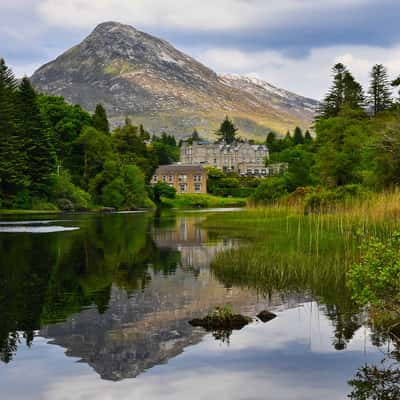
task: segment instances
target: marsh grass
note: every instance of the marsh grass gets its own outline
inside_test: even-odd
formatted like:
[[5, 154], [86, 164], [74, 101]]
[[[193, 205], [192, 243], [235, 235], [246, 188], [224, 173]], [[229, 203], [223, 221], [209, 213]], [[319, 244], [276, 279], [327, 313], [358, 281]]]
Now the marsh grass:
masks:
[[[347, 283], [346, 274], [350, 266], [360, 259], [360, 244], [370, 236], [383, 237], [391, 237], [398, 228], [400, 220], [400, 191], [396, 190], [391, 192], [372, 194], [365, 198], [351, 198], [308, 214], [304, 214], [304, 204], [301, 200], [291, 205], [279, 203], [266, 207], [252, 208], [225, 216], [213, 215], [202, 224], [211, 232], [219, 232], [220, 236], [230, 235], [242, 240], [240, 245], [220, 253], [214, 259], [211, 266], [213, 274], [226, 286], [235, 286], [252, 288], [264, 295], [269, 296], [274, 293], [287, 294], [298, 294], [305, 297], [310, 296], [325, 308], [327, 314], [333, 321], [338, 330], [336, 338], [351, 337], [351, 333], [359, 326], [362, 310], [352, 299], [352, 294]], [[334, 346], [343, 346], [341, 338]]]

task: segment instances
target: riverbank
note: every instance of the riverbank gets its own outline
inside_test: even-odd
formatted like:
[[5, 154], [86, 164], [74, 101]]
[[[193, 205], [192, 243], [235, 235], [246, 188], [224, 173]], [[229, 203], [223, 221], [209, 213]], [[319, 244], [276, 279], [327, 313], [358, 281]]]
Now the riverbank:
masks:
[[244, 207], [247, 203], [247, 199], [243, 198], [226, 197], [222, 197], [205, 194], [179, 194], [174, 198], [161, 198], [162, 203], [162, 207], [167, 208], [183, 209], [212, 208]]

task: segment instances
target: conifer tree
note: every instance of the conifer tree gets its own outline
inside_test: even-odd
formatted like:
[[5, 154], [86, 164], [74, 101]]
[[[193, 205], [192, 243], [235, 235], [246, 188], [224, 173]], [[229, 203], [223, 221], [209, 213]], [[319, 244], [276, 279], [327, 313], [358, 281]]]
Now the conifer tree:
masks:
[[16, 193], [27, 185], [28, 181], [25, 175], [27, 166], [26, 161], [26, 155], [24, 151], [24, 144], [22, 138], [19, 136], [17, 116], [16, 92], [17, 82], [12, 72], [7, 66], [4, 59], [0, 59], [0, 191], [0, 195], [5, 201], [5, 206], [11, 206], [11, 202], [13, 197]]
[[352, 109], [362, 109], [364, 105], [365, 99], [361, 85], [356, 81], [352, 75], [342, 63], [338, 63], [332, 68], [333, 78], [333, 83], [331, 88], [321, 105], [319, 112], [319, 118], [325, 118], [336, 117], [342, 109], [346, 106]]
[[294, 131], [293, 138], [294, 145], [304, 144], [304, 139], [303, 134], [301, 128], [297, 126]]
[[307, 144], [311, 144], [313, 141], [313, 139], [309, 131], [310, 130], [306, 130], [304, 137], [304, 143]]
[[[400, 89], [400, 75], [398, 78], [392, 81], [391, 85], [394, 87], [399, 87]], [[399, 97], [400, 95], [400, 90], [399, 92]]]
[[224, 142], [228, 144], [234, 143], [236, 139], [236, 135], [238, 130], [230, 119], [229, 119], [227, 115], [225, 119], [221, 124], [219, 129], [216, 133], [220, 138], [219, 140]]
[[28, 163], [28, 169], [27, 173], [30, 179], [30, 188], [32, 193], [38, 195], [45, 194], [48, 188], [49, 179], [51, 174], [55, 169], [55, 151], [50, 134], [44, 123], [41, 115], [36, 93], [28, 78], [24, 77], [17, 91], [18, 117], [18, 124], [21, 135], [24, 139], [24, 145]]
[[391, 106], [392, 102], [390, 84], [386, 68], [380, 64], [376, 64], [373, 68], [370, 75], [371, 78], [369, 92], [369, 100], [373, 110], [374, 115], [387, 109]]
[[93, 125], [97, 130], [108, 134], [110, 131], [109, 124], [107, 116], [106, 111], [102, 105], [97, 103], [95, 111], [92, 118], [93, 120]]

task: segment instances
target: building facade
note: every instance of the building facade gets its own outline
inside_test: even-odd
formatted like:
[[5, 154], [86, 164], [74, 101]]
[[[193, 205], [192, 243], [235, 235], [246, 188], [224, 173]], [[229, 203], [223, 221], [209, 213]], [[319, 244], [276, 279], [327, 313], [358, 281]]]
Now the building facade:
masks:
[[187, 142], [183, 142], [180, 148], [180, 160], [183, 164], [190, 165], [200, 165], [209, 166], [226, 171], [230, 171], [245, 175], [268, 175], [268, 170], [265, 166], [265, 161], [269, 156], [268, 148], [264, 145], [254, 145], [247, 142], [230, 144], [222, 143], [212, 143], [199, 141], [192, 144]]
[[159, 182], [163, 182], [175, 188], [178, 193], [207, 193], [207, 172], [202, 165], [194, 165], [175, 164], [171, 165], [165, 165], [159, 166], [153, 176], [151, 183], [155, 184]]

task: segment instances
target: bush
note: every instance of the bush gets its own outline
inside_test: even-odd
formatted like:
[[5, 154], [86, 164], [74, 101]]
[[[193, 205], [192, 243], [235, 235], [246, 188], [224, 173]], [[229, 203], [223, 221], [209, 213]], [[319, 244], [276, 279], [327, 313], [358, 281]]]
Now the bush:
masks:
[[260, 185], [256, 188], [253, 195], [252, 194], [252, 199], [257, 203], [271, 203], [276, 201], [288, 194], [285, 178], [281, 177], [270, 177], [272, 178], [267, 178], [262, 181]]
[[385, 241], [373, 237], [361, 246], [362, 258], [360, 262], [352, 266], [348, 273], [348, 279], [349, 285], [353, 293], [353, 297], [356, 302], [361, 305], [372, 305], [383, 310], [389, 310], [395, 307], [400, 312], [400, 232], [395, 232], [393, 236]]
[[[89, 194], [72, 183], [70, 175], [67, 171], [63, 170], [59, 176], [53, 176], [53, 187], [52, 191], [51, 196], [59, 207], [63, 210], [69, 211], [78, 210], [88, 210], [91, 200], [91, 198]], [[71, 204], [67, 204], [66, 199], [73, 205], [71, 210]]]
[[21, 209], [31, 209], [32, 207], [32, 201], [31, 196], [29, 190], [25, 189], [18, 192], [15, 197], [12, 208]]

